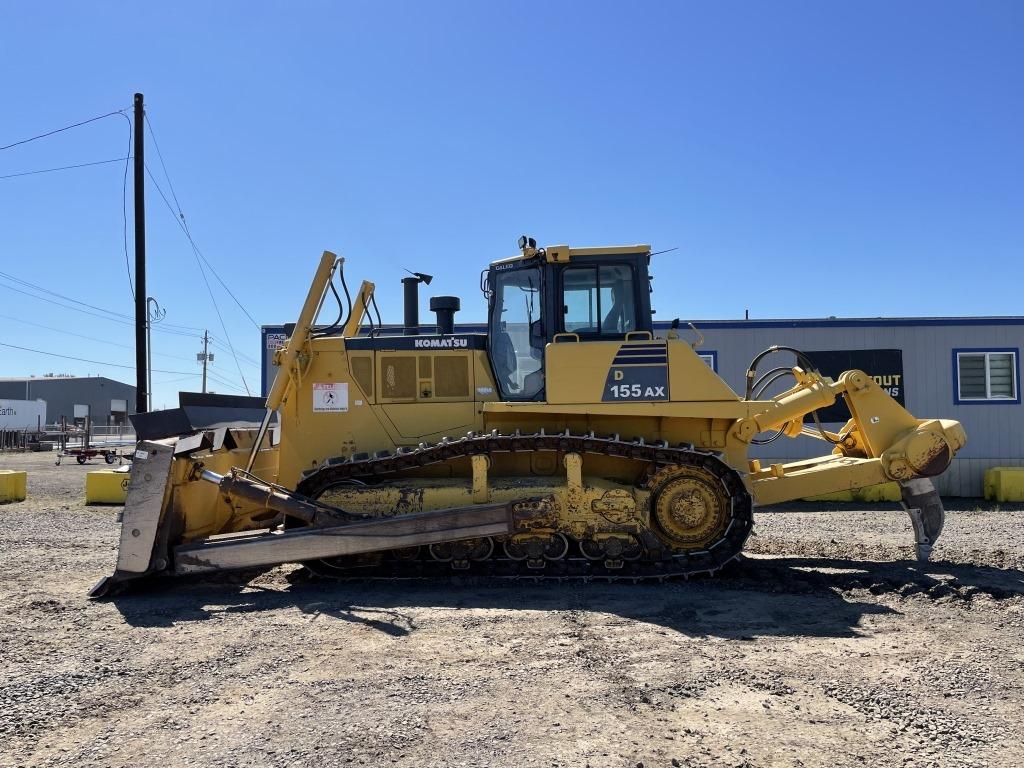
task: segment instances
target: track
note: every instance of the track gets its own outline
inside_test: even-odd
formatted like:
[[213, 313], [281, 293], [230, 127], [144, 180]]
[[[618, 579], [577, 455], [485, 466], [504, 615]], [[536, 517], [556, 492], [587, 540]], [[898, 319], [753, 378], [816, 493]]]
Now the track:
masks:
[[[386, 482], [413, 470], [476, 455], [544, 451], [617, 457], [647, 463], [645, 487], [651, 491], [651, 502], [676, 469], [695, 469], [708, 474], [728, 502], [728, 523], [721, 538], [705, 549], [673, 548], [650, 527], [637, 534], [642, 550], [638, 560], [616, 559], [594, 560], [583, 556], [579, 541], [572, 540], [563, 557], [523, 559], [492, 555], [476, 560], [469, 557], [448, 562], [435, 560], [424, 551], [417, 556], [403, 558], [392, 553], [305, 564], [314, 572], [335, 578], [384, 579], [478, 576], [487, 578], [529, 580], [555, 580], [658, 581], [716, 572], [739, 555], [753, 526], [752, 500], [738, 473], [713, 453], [696, 450], [690, 445], [670, 446], [665, 442], [649, 444], [638, 438], [627, 442], [615, 435], [607, 436], [539, 433], [525, 435], [518, 432], [510, 435], [473, 433], [461, 439], [444, 439], [437, 444], [401, 449], [396, 453], [357, 454], [350, 458], [329, 459], [322, 467], [306, 474], [298, 485], [297, 492], [315, 500], [333, 486], [354, 482]], [[501, 547], [493, 547], [493, 553], [501, 553]]]

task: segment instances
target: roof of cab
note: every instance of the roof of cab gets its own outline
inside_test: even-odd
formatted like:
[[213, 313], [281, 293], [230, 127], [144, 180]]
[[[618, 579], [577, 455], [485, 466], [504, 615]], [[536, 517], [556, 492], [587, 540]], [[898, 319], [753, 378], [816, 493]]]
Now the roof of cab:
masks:
[[493, 261], [492, 266], [530, 259], [543, 254], [548, 262], [562, 262], [570, 260], [575, 257], [590, 256], [614, 256], [626, 254], [649, 253], [652, 247], [648, 244], [635, 244], [631, 245], [592, 247], [572, 248], [566, 245], [548, 246], [542, 249], [530, 248], [525, 248], [521, 254]]

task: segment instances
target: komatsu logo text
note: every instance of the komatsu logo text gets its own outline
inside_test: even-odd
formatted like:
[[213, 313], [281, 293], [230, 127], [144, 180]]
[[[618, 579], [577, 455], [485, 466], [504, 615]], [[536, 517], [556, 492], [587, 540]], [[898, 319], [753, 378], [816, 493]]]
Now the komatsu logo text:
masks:
[[414, 340], [414, 348], [441, 349], [447, 349], [468, 348], [470, 341], [466, 338], [451, 337], [453, 338], [431, 339], [418, 339]]

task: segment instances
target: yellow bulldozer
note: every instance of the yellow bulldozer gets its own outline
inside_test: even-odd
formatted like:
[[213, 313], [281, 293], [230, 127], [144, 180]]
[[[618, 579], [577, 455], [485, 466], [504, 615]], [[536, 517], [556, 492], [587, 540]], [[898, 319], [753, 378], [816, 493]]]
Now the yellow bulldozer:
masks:
[[[463, 571], [499, 578], [663, 579], [715, 572], [739, 555], [753, 527], [753, 507], [897, 480], [912, 524], [918, 558], [926, 559], [944, 524], [943, 505], [929, 478], [943, 472], [967, 438], [958, 421], [914, 418], [863, 371], [848, 371], [835, 380], [822, 376], [799, 350], [773, 346], [752, 360], [741, 397], [708, 366], [674, 324], [663, 338], [655, 335], [650, 304], [650, 245], [589, 248], [542, 247], [523, 236], [516, 256], [493, 262], [480, 278], [489, 317], [485, 333], [463, 333], [454, 326], [458, 297], [432, 297], [437, 332], [424, 334], [418, 319], [418, 290], [431, 276], [417, 273], [404, 279], [406, 315], [402, 327], [384, 327], [368, 281], [351, 296], [344, 274], [344, 260], [325, 251], [291, 335], [274, 356], [279, 369], [259, 419], [142, 439], [135, 450], [115, 572], [99, 582], [90, 594], [100, 597], [161, 574], [183, 575], [301, 563], [318, 572], [355, 577], [421, 577]], [[759, 442], [804, 435], [819, 438], [825, 450], [820, 458], [766, 465], [747, 455]], [[852, 418], [837, 432], [826, 430], [814, 413], [843, 398]], [[778, 353], [795, 356], [793, 363], [757, 373], [765, 358]], [[770, 398], [764, 393], [784, 378], [792, 386]], [[334, 323], [317, 323], [336, 304], [340, 312]]]

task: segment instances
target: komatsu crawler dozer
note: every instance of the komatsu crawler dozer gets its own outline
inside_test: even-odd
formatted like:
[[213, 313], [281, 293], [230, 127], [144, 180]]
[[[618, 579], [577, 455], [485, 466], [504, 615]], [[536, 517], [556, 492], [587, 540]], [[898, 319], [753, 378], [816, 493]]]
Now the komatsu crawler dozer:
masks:
[[[417, 289], [430, 275], [405, 278], [406, 310], [403, 327], [383, 327], [368, 281], [351, 297], [340, 258], [325, 251], [296, 324], [274, 360], [279, 367], [262, 420], [140, 441], [135, 451], [115, 571], [92, 590], [97, 597], [156, 574], [198, 574], [297, 563], [342, 576], [420, 576], [466, 570], [494, 577], [659, 579], [717, 571], [740, 553], [753, 525], [753, 507], [892, 481], [899, 481], [920, 558], [926, 558], [945, 521], [942, 504], [929, 478], [943, 472], [967, 438], [958, 421], [914, 418], [863, 371], [851, 370], [833, 380], [820, 374], [798, 349], [772, 347], [753, 359], [742, 396], [730, 389], [674, 327], [661, 339], [654, 334], [649, 285], [650, 246], [540, 248], [524, 236], [517, 256], [494, 262], [481, 276], [488, 309], [486, 332], [466, 333], [454, 328], [457, 297], [433, 297], [437, 332], [420, 332]], [[824, 449], [821, 458], [765, 465], [747, 455], [752, 446], [775, 437], [819, 437]], [[852, 416], [840, 430], [828, 431], [814, 415], [841, 397]], [[777, 352], [795, 356], [795, 363], [757, 374], [763, 359]], [[764, 392], [783, 377], [792, 385], [770, 398]], [[335, 300], [340, 311], [334, 324], [317, 323], [322, 310], [332, 315]]]

